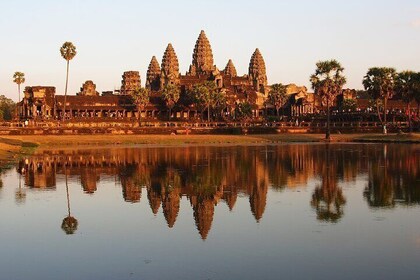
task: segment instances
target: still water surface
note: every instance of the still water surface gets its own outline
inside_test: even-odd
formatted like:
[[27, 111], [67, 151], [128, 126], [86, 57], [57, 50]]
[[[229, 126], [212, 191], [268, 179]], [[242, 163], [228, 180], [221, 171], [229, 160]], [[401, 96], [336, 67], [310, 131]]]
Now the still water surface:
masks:
[[418, 279], [420, 272], [420, 145], [387, 144], [293, 144], [289, 145], [257, 146], [130, 148], [46, 150], [24, 159], [15, 168], [2, 171], [0, 193], [0, 279]]

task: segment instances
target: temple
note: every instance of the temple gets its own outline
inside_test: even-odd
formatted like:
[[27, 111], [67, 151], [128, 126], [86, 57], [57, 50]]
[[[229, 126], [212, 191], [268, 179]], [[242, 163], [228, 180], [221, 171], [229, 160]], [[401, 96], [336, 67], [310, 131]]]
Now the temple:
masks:
[[[247, 74], [239, 75], [232, 60], [228, 60], [225, 67], [221, 70], [215, 65], [211, 44], [204, 31], [201, 31], [196, 41], [193, 51], [191, 64], [185, 74], [181, 74], [177, 55], [174, 46], [170, 43], [166, 46], [160, 66], [156, 56], [152, 56], [145, 78], [145, 87], [148, 91], [149, 97], [149, 102], [143, 106], [136, 106], [135, 93], [142, 87], [140, 73], [136, 71], [127, 71], [122, 74], [121, 86], [118, 90], [102, 92], [100, 96], [93, 81], [89, 80], [82, 85], [79, 93], [67, 96], [67, 103], [64, 107], [64, 95], [56, 95], [56, 87], [42, 86], [25, 87], [23, 100], [18, 103], [18, 111], [19, 119], [31, 122], [46, 122], [54, 120], [63, 120], [84, 122], [107, 121], [132, 121], [140, 118], [144, 121], [197, 121], [210, 120], [210, 116], [213, 121], [237, 121], [238, 110], [245, 104], [250, 108], [250, 117], [256, 121], [278, 114], [278, 108], [271, 104], [268, 97], [271, 88], [268, 84], [266, 66], [262, 53], [257, 47], [251, 56]], [[290, 84], [287, 87], [287, 99], [281, 109], [283, 115], [291, 117], [317, 113], [325, 109], [322, 100], [312, 93], [308, 92], [307, 87]], [[193, 102], [194, 96], [190, 95], [196, 85], [202, 85], [209, 81], [214, 82], [217, 92], [224, 96], [224, 102], [222, 106], [215, 108], [208, 106], [202, 108]], [[178, 88], [180, 95], [174, 106], [170, 109], [166, 106], [162, 93], [169, 86]], [[333, 107], [337, 107], [347, 99], [356, 100], [356, 90], [345, 90], [338, 96]], [[368, 101], [358, 100], [357, 107], [363, 109], [369, 106]], [[400, 103], [390, 100], [389, 105], [390, 109], [402, 107]]]
[[[257, 117], [261, 114], [265, 107], [264, 102], [267, 96], [268, 89], [265, 63], [262, 55], [258, 48], [252, 55], [249, 64], [249, 70], [247, 75], [238, 76], [232, 60], [230, 58], [223, 70], [219, 70], [214, 63], [213, 54], [210, 42], [203, 30], [199, 35], [193, 50], [192, 61], [188, 71], [183, 76], [180, 72], [178, 58], [173, 46], [170, 42], [166, 47], [160, 66], [156, 56], [152, 56], [146, 75], [145, 86], [150, 92], [150, 101], [140, 112], [136, 106], [132, 97], [135, 91], [141, 87], [141, 80], [139, 71], [127, 71], [123, 73], [120, 89], [111, 93], [103, 92], [101, 96], [96, 90], [96, 85], [90, 80], [86, 81], [82, 86], [79, 93], [67, 96], [66, 112], [63, 112], [64, 106], [64, 96], [56, 94], [55, 87], [38, 86], [25, 88], [25, 96], [19, 104], [19, 119], [44, 121], [61, 119], [96, 118], [112, 117], [123, 118], [132, 118], [140, 116], [151, 119], [165, 119], [167, 111], [160, 93], [168, 85], [173, 85], [179, 87], [181, 94], [181, 100], [185, 100], [184, 96], [194, 85], [213, 80], [218, 90], [225, 92], [227, 105], [224, 112], [229, 115], [239, 103], [248, 102], [252, 105], [253, 114]], [[191, 104], [179, 104], [173, 111], [173, 118], [185, 120], [199, 117], [200, 112]]]

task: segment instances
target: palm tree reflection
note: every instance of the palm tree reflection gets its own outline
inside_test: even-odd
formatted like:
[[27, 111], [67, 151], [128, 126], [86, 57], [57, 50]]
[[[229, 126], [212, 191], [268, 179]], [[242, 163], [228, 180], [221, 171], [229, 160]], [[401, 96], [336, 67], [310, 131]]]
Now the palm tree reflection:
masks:
[[322, 221], [335, 223], [339, 221], [344, 214], [343, 207], [346, 202], [346, 200], [343, 195], [342, 189], [338, 187], [337, 180], [337, 175], [336, 168], [337, 164], [331, 164], [331, 160], [330, 147], [328, 143], [325, 149], [325, 164], [320, 164], [321, 184], [316, 187], [312, 196], [311, 204], [313, 208], [315, 208], [317, 215], [317, 219]]
[[76, 231], [78, 227], [78, 223], [77, 219], [71, 216], [70, 200], [67, 175], [67, 170], [65, 170], [66, 174], [65, 175], [65, 180], [66, 190], [67, 200], [68, 216], [63, 219], [61, 226], [62, 230], [68, 235], [74, 234]]
[[269, 199], [269, 189], [277, 191], [305, 188], [313, 178], [320, 177], [320, 182], [311, 193], [310, 203], [319, 220], [334, 223], [342, 220], [346, 200], [338, 182], [355, 182], [356, 178], [368, 178], [365, 199], [371, 207], [389, 207], [395, 204], [414, 205], [420, 204], [420, 190], [419, 185], [420, 171], [418, 147], [414, 146], [390, 145], [386, 148], [380, 145], [328, 144], [330, 145], [282, 145], [266, 147], [187, 147], [178, 149], [168, 148], [152, 148], [145, 150], [128, 148], [103, 151], [57, 151], [36, 155], [20, 163], [24, 185], [32, 189], [47, 190], [55, 190], [56, 174], [65, 174], [65, 179], [68, 207], [68, 216], [63, 220], [62, 228], [69, 235], [77, 230], [78, 222], [71, 214], [67, 176], [70, 174], [81, 177], [81, 184], [87, 193], [95, 193], [96, 183], [101, 181], [103, 176], [115, 175], [122, 188], [123, 199], [130, 203], [140, 203], [142, 192], [146, 191], [142, 204], [146, 198], [154, 215], [163, 214], [168, 226], [174, 228], [185, 198], [190, 202], [196, 227], [202, 238], [206, 240], [213, 222], [215, 209], [219, 202], [226, 203], [230, 211], [234, 210], [235, 204], [242, 198], [248, 198], [249, 207], [256, 222], [262, 222]]
[[420, 204], [420, 173], [419, 154], [417, 150], [398, 149], [398, 146], [390, 145], [384, 145], [382, 148], [375, 151], [375, 161], [369, 164], [368, 182], [364, 192], [364, 196], [367, 201], [369, 206], [373, 208], [393, 208], [396, 204], [411, 205]]
[[15, 194], [15, 200], [17, 204], [21, 204], [25, 202], [26, 198], [26, 193], [22, 188], [22, 181], [21, 174], [19, 171], [18, 176], [18, 189]]

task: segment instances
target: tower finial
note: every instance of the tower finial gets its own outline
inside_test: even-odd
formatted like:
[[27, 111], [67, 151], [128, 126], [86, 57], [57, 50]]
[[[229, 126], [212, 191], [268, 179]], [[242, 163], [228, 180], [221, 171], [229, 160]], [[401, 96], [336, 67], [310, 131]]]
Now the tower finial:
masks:
[[195, 45], [193, 53], [193, 59], [192, 64], [190, 67], [189, 75], [194, 75], [202, 73], [208, 73], [212, 72], [214, 68], [214, 64], [212, 51], [210, 43], [203, 29], [201, 31]]

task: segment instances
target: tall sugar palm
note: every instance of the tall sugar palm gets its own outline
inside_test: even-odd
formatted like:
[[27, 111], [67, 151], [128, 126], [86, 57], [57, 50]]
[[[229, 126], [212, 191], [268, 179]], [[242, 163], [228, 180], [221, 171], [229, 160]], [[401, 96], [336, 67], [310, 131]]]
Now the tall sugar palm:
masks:
[[13, 76], [13, 82], [17, 84], [18, 86], [18, 102], [20, 102], [20, 85], [24, 83], [25, 83], [25, 74], [22, 72], [15, 72]]
[[[397, 74], [395, 68], [379, 67], [374, 67], [369, 69], [366, 75], [363, 80], [363, 85], [365, 89], [372, 98], [376, 101], [378, 117], [384, 128], [383, 132], [386, 134], [387, 101], [394, 95], [395, 82]], [[379, 100], [383, 98], [383, 120], [381, 117], [379, 110]]]
[[327, 120], [326, 139], [329, 140], [330, 138], [330, 106], [336, 97], [342, 90], [342, 88], [346, 82], [346, 79], [343, 75], [344, 68], [341, 65], [337, 60], [330, 60], [328, 61], [320, 61], [316, 63], [316, 69], [314, 74], [310, 78], [311, 85], [315, 92], [315, 94], [321, 97], [322, 101], [326, 103], [327, 109]]
[[65, 42], [60, 49], [61, 56], [66, 60], [67, 64], [66, 78], [65, 91], [64, 105], [63, 118], [65, 118], [67, 93], [68, 84], [69, 68], [69, 63], [76, 55], [77, 54], [76, 49], [72, 42]]

